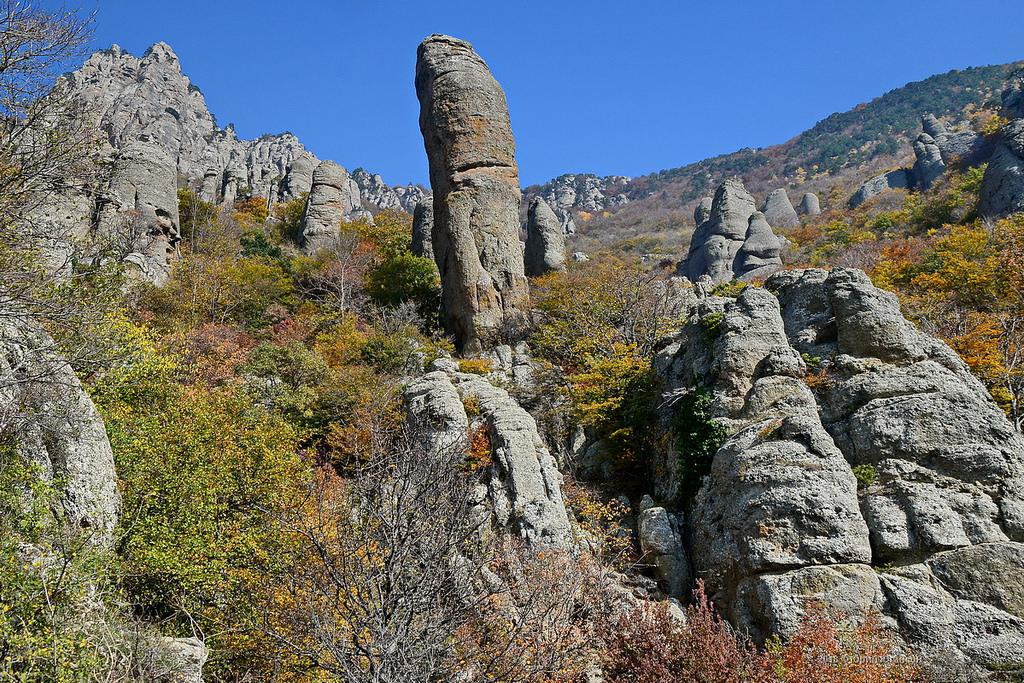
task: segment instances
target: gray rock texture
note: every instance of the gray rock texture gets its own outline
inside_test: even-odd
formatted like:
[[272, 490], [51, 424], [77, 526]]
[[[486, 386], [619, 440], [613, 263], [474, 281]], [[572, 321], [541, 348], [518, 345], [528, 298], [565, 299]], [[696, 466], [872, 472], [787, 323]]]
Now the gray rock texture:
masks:
[[776, 228], [783, 227], [794, 227], [799, 225], [799, 217], [791, 202], [785, 189], [779, 188], [768, 194], [763, 205], [762, 212], [769, 225]]
[[912, 170], [914, 176], [915, 186], [919, 189], [928, 189], [945, 171], [946, 167], [939, 146], [934, 139], [926, 133], [921, 133], [913, 144], [916, 160]]
[[202, 669], [208, 659], [209, 653], [204, 643], [196, 638], [172, 638], [164, 637], [160, 646], [170, 671], [164, 680], [168, 683], [203, 683]]
[[799, 204], [796, 209], [798, 215], [805, 216], [816, 216], [821, 214], [820, 202], [816, 194], [807, 191], [803, 196]]
[[1024, 210], [1024, 118], [1011, 121], [999, 134], [999, 139], [984, 176], [980, 192], [978, 211], [984, 217], [1000, 217], [1018, 211]]
[[713, 201], [713, 197], [703, 197], [696, 206], [694, 210], [694, 222], [695, 226], [699, 226], [705, 222], [710, 218]]
[[[1024, 667], [1024, 544], [1024, 441], [960, 358], [943, 343], [923, 333], [902, 317], [896, 297], [875, 287], [860, 270], [784, 270], [766, 279], [765, 288], [747, 287], [736, 299], [708, 296], [706, 288], [697, 287], [683, 331], [655, 357], [655, 368], [666, 384], [663, 415], [671, 421], [677, 396], [699, 390], [708, 392], [711, 412], [728, 433], [693, 499], [687, 529], [695, 571], [726, 615], [757, 638], [793, 632], [808, 600], [822, 600], [857, 617], [878, 610], [912, 646], [986, 666]], [[670, 451], [659, 464], [657, 494], [665, 500], [677, 500], [685, 484], [676, 453]], [[873, 474], [858, 484], [852, 473], [856, 466]]]
[[[692, 580], [689, 564], [682, 541], [680, 528], [675, 517], [663, 507], [654, 506], [652, 501], [650, 506], [643, 506], [637, 518], [637, 533], [644, 560], [653, 564], [659, 576], [665, 583], [669, 595], [676, 597], [687, 597]], [[645, 501], [651, 500], [645, 497]]]
[[413, 255], [434, 259], [432, 243], [433, 220], [433, 199], [431, 195], [417, 202], [413, 212], [413, 219], [411, 249]]
[[[295, 198], [310, 190], [311, 173], [318, 161], [291, 132], [264, 136], [254, 140], [239, 140], [232, 126], [221, 128], [209, 110], [202, 92], [182, 72], [181, 63], [169, 45], [161, 42], [154, 45], [139, 59], [117, 46], [92, 54], [81, 68], [63, 77], [73, 94], [95, 110], [97, 126], [105, 133], [110, 144], [118, 150], [139, 139], [149, 139], [163, 149], [177, 165], [177, 172], [208, 201], [219, 203], [238, 195], [240, 190], [275, 201]], [[376, 208], [399, 208], [410, 212], [425, 191], [415, 185], [388, 187], [376, 176], [367, 173], [364, 201]], [[313, 162], [304, 171], [304, 176], [284, 182], [290, 167], [301, 157]]]
[[471, 422], [463, 403], [471, 399], [479, 406], [479, 416], [474, 417], [487, 432], [491, 443], [493, 462], [484, 474], [482, 485], [485, 490], [481, 503], [492, 521], [494, 530], [513, 533], [534, 546], [569, 548], [574, 545], [573, 535], [561, 492], [561, 474], [538, 432], [536, 422], [506, 391], [495, 386], [479, 375], [460, 373], [453, 367], [447, 371], [429, 372], [411, 383], [405, 393], [406, 406], [411, 420], [426, 430], [428, 442], [434, 447], [448, 447], [466, 441]]
[[144, 279], [161, 286], [168, 279], [171, 260], [175, 257], [180, 237], [180, 226], [175, 163], [161, 148], [153, 142], [135, 141], [124, 146], [114, 157], [112, 174], [106, 202], [99, 209], [99, 233], [109, 235], [128, 230], [126, 237], [132, 251], [125, 259], [138, 267]]
[[754, 201], [738, 177], [726, 181], [717, 189], [709, 211], [705, 211], [703, 200], [695, 212], [695, 220], [708, 216], [696, 228], [691, 240], [687, 259], [680, 266], [678, 272], [695, 282], [707, 275], [715, 285], [739, 278], [753, 279], [763, 277], [781, 266], [781, 244], [762, 213], [756, 211]]
[[375, 210], [392, 209], [412, 213], [417, 205], [429, 194], [425, 189], [416, 185], [394, 186], [387, 185], [379, 174], [374, 174], [361, 168], [357, 168], [352, 173], [352, 178], [358, 188], [363, 202]]
[[533, 197], [529, 204], [524, 257], [525, 273], [530, 276], [540, 276], [552, 271], [565, 270], [565, 238], [558, 218], [544, 200], [539, 197]]
[[67, 362], [56, 353], [54, 341], [33, 324], [10, 316], [0, 326], [0, 424], [5, 432], [14, 436], [19, 453], [27, 460], [38, 465], [42, 476], [57, 487], [60, 518], [70, 531], [86, 530], [92, 542], [104, 545], [112, 543], [120, 505], [112, 452], [102, 419], [84, 388]]
[[491, 344], [503, 330], [516, 329], [523, 324], [529, 303], [529, 288], [524, 272], [522, 249], [518, 238], [520, 194], [518, 171], [514, 155], [515, 147], [504, 94], [485, 64], [468, 43], [448, 36], [434, 35], [424, 40], [418, 48], [415, 85], [420, 103], [420, 124], [429, 163], [434, 202], [433, 252], [441, 274], [443, 319], [446, 330], [454, 336], [458, 349], [474, 353]]
[[313, 176], [317, 163], [314, 157], [308, 154], [302, 154], [289, 163], [281, 185], [279, 200], [284, 201], [294, 200], [311, 191], [313, 183]]
[[624, 176], [613, 176], [599, 177], [592, 174], [563, 174], [541, 187], [537, 193], [549, 206], [558, 218], [565, 234], [574, 234], [577, 228], [576, 217], [579, 212], [598, 213], [624, 205], [631, 200], [624, 191], [631, 178]]
[[908, 169], [899, 169], [875, 177], [865, 182], [849, 200], [849, 207], [855, 208], [871, 198], [891, 189], [911, 189], [914, 185], [913, 173]]
[[358, 190], [345, 169], [331, 161], [320, 162], [313, 174], [312, 184], [302, 222], [301, 245], [304, 252], [310, 254], [333, 246], [337, 243], [340, 225], [357, 209], [359, 199]]

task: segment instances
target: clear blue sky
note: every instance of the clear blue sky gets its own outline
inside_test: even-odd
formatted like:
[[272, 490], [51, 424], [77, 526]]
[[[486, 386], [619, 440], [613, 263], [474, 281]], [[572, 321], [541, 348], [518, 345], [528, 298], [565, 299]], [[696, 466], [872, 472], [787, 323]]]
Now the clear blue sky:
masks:
[[202, 89], [221, 126], [233, 121], [244, 138], [289, 129], [320, 157], [380, 172], [389, 183], [426, 182], [427, 175], [413, 84], [416, 44], [431, 32], [447, 33], [472, 41], [507, 92], [523, 184], [542, 182], [564, 172], [639, 175], [747, 146], [760, 147], [784, 141], [832, 112], [844, 110], [908, 82], [951, 69], [1024, 59], [1024, 0], [749, 0], [745, 1], [549, 0], [452, 0], [386, 1], [364, 0], [85, 0], [97, 3], [96, 47], [116, 43], [138, 55], [158, 39], [172, 44], [190, 78]]

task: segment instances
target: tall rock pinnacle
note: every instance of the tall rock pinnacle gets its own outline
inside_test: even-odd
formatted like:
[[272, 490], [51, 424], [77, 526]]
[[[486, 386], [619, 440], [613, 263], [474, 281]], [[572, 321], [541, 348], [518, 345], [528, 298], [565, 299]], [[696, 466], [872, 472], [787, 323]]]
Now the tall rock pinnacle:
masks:
[[428, 159], [434, 202], [433, 252], [441, 274], [443, 318], [446, 330], [455, 337], [457, 346], [464, 352], [477, 352], [490, 343], [505, 329], [515, 329], [525, 320], [529, 296], [522, 251], [518, 237], [521, 195], [514, 142], [504, 93], [484, 62], [467, 42], [436, 34], [425, 39], [418, 48], [415, 85], [420, 104], [420, 126]]

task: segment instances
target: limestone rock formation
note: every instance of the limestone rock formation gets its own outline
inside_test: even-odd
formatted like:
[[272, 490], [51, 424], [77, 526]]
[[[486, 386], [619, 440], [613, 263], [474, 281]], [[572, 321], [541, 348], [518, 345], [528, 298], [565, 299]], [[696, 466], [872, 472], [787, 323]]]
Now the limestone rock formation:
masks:
[[84, 388], [67, 362], [53, 351], [54, 341], [38, 327], [15, 316], [7, 316], [0, 326], [0, 428], [15, 436], [19, 452], [30, 462], [38, 465], [43, 476], [57, 487], [62, 518], [70, 530], [87, 530], [91, 541], [103, 545], [111, 544], [119, 510], [120, 500], [115, 476], [113, 455], [103, 421]]
[[680, 265], [679, 272], [695, 283], [706, 275], [715, 284], [725, 283], [737, 278], [753, 279], [763, 277], [781, 266], [781, 245], [762, 213], [755, 211], [754, 201], [738, 177], [726, 181], [718, 187], [709, 211], [705, 211], [705, 203], [699, 204], [695, 212], [695, 220], [707, 216], [706, 220], [698, 224], [691, 240], [687, 260]]
[[561, 493], [561, 474], [538, 433], [535, 421], [509, 394], [478, 375], [458, 373], [457, 366], [446, 371], [435, 370], [416, 379], [406, 390], [405, 398], [411, 420], [428, 431], [428, 443], [434, 448], [449, 448], [465, 442], [471, 424], [463, 405], [470, 398], [479, 405], [481, 427], [487, 430], [492, 448], [493, 463], [488, 469], [481, 484], [480, 507], [491, 519], [493, 529], [511, 532], [532, 545], [567, 548], [574, 544], [572, 531]]
[[[312, 169], [320, 161], [291, 133], [263, 136], [254, 140], [239, 140], [232, 126], [219, 127], [200, 90], [183, 74], [180, 60], [168, 44], [160, 42], [154, 45], [139, 59], [117, 46], [92, 54], [81, 68], [62, 77], [70, 92], [96, 111], [97, 125], [105, 134], [116, 151], [139, 139], [149, 139], [164, 150], [177, 165], [177, 173], [196, 189], [207, 202], [227, 202], [244, 187], [254, 195], [275, 201], [295, 198], [310, 189]], [[377, 176], [365, 172], [368, 179], [363, 199], [370, 205], [380, 208], [400, 208], [410, 212], [424, 191], [416, 185], [389, 187]], [[306, 159], [311, 163], [299, 162], [300, 172], [288, 182], [284, 181], [291, 167], [298, 159]]]
[[312, 184], [302, 222], [301, 245], [304, 253], [313, 254], [322, 249], [334, 246], [338, 238], [340, 225], [358, 206], [358, 190], [345, 169], [331, 161], [320, 162], [312, 175]]
[[762, 212], [769, 225], [776, 228], [783, 227], [794, 227], [799, 225], [799, 218], [784, 188], [780, 188], [769, 193], [765, 200]]
[[939, 147], [934, 138], [927, 133], [921, 133], [913, 144], [916, 160], [912, 170], [916, 187], [920, 189], [927, 189], [945, 172], [946, 166]]
[[1014, 212], [1024, 210], [1024, 118], [1011, 121], [999, 134], [999, 141], [986, 169], [981, 188], [978, 208], [979, 214], [985, 217], [999, 217]]
[[756, 212], [750, 217], [745, 238], [736, 256], [733, 271], [737, 278], [745, 280], [762, 279], [782, 267], [781, 253], [783, 246], [782, 241], [774, 233], [765, 216], [761, 212]]
[[[1024, 441], [961, 359], [945, 344], [924, 334], [903, 318], [896, 297], [875, 287], [860, 270], [784, 270], [766, 279], [765, 288], [747, 287], [737, 299], [709, 296], [698, 287], [683, 332], [654, 361], [666, 384], [666, 419], [671, 419], [673, 401], [693, 391], [708, 391], [713, 412], [730, 435], [718, 450], [694, 500], [688, 530], [694, 536], [689, 553], [714, 598], [731, 620], [757, 637], [792, 633], [808, 600], [822, 600], [856, 617], [876, 609], [892, 621], [909, 644], [989, 666], [1024, 667], [1024, 626], [1019, 588], [1024, 565]], [[674, 500], [683, 484], [674, 454], [667, 454], [657, 495]], [[858, 485], [853, 475], [854, 466], [872, 473]]]
[[601, 177], [591, 174], [563, 174], [541, 187], [538, 194], [549, 206], [558, 218], [566, 235], [576, 233], [576, 216], [578, 212], [583, 211], [593, 214], [624, 205], [630, 201], [625, 191], [630, 178], [623, 176], [611, 176]]
[[296, 199], [311, 191], [313, 183], [313, 174], [317, 164], [314, 157], [308, 154], [303, 154], [292, 160], [288, 166], [281, 184], [279, 199], [285, 201]]
[[434, 259], [432, 243], [433, 219], [433, 197], [429, 196], [420, 200], [416, 205], [413, 212], [413, 220], [411, 250], [414, 255]]
[[126, 145], [115, 157], [109, 191], [112, 202], [99, 208], [100, 233], [111, 233], [123, 229], [128, 223], [133, 250], [126, 260], [138, 266], [144, 278], [158, 285], [164, 284], [169, 274], [170, 260], [174, 257], [180, 237], [176, 174], [174, 162], [160, 147], [150, 142], [136, 141]]
[[432, 35], [422, 42], [418, 50], [415, 82], [420, 105], [420, 125], [428, 158], [434, 201], [433, 251], [442, 278], [442, 308], [445, 327], [462, 351], [479, 351], [505, 329], [520, 327], [528, 307], [529, 293], [518, 234], [520, 194], [518, 170], [514, 155], [515, 147], [504, 94], [483, 61], [468, 43], [448, 36]]
[[820, 202], [816, 194], [807, 191], [803, 196], [800, 203], [796, 209], [798, 215], [803, 216], [816, 216], [821, 214]]
[[849, 207], [855, 208], [871, 198], [891, 189], [911, 189], [914, 185], [913, 173], [908, 169], [899, 169], [875, 177], [865, 182], [849, 200]]
[[703, 197], [698, 203], [695, 208], [693, 217], [695, 226], [699, 226], [710, 218], [713, 201], [712, 197]]
[[637, 519], [637, 534], [640, 546], [646, 561], [653, 563], [661, 579], [665, 582], [669, 595], [676, 597], [686, 597], [692, 582], [688, 559], [682, 541], [680, 527], [674, 516], [663, 507], [655, 506], [651, 497], [645, 496], [641, 504], [641, 509]]
[[371, 173], [361, 168], [357, 168], [352, 173], [353, 180], [359, 189], [360, 195], [364, 202], [376, 209], [394, 209], [412, 213], [416, 207], [429, 193], [421, 187], [416, 185], [396, 186], [388, 186], [380, 175]]
[[1001, 94], [1001, 102], [1004, 113], [1011, 118], [1024, 118], [1024, 72], [1017, 71], [1010, 79], [1006, 87]]
[[530, 201], [528, 212], [526, 241], [524, 255], [525, 271], [528, 276], [540, 276], [552, 271], [565, 270], [565, 239], [560, 222], [546, 202], [541, 197], [533, 197]]

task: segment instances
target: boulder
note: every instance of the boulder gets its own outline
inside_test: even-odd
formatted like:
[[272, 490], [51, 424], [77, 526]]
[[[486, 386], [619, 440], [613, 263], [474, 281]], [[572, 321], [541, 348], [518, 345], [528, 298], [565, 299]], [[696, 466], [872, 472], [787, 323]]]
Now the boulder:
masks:
[[337, 242], [341, 223], [358, 207], [358, 193], [353, 190], [351, 179], [345, 169], [332, 161], [324, 161], [319, 164], [313, 174], [312, 185], [302, 221], [301, 246], [305, 253], [313, 254], [322, 249], [334, 246]]
[[1005, 114], [1011, 119], [1024, 118], [1024, 71], [1018, 71], [1007, 81], [1009, 82], [1001, 94], [1001, 103]]
[[434, 259], [432, 244], [433, 218], [433, 197], [429, 196], [417, 202], [413, 212], [413, 218], [411, 250], [414, 255], [427, 258]]
[[204, 643], [196, 638], [176, 638], [164, 637], [158, 645], [168, 670], [167, 674], [161, 679], [167, 683], [203, 683], [202, 670], [208, 658], [209, 653]]
[[687, 596], [692, 580], [688, 562], [681, 537], [680, 526], [673, 515], [664, 508], [652, 505], [641, 510], [637, 520], [637, 528], [640, 547], [646, 560], [653, 564], [659, 576], [665, 583], [669, 595], [679, 598]]
[[891, 189], [911, 189], [914, 185], [913, 173], [908, 169], [899, 169], [875, 177], [865, 182], [849, 201], [849, 207], [855, 208], [874, 196]]
[[780, 188], [769, 193], [765, 200], [762, 212], [769, 225], [775, 228], [784, 227], [794, 227], [799, 225], [799, 217], [791, 202], [785, 189]]
[[442, 280], [442, 316], [446, 331], [454, 337], [459, 350], [475, 353], [492, 343], [502, 333], [523, 328], [529, 303], [529, 292], [518, 235], [520, 195], [518, 171], [514, 155], [515, 147], [504, 94], [485, 63], [468, 43], [448, 36], [432, 35], [419, 44], [415, 84], [420, 104], [420, 125], [428, 158], [434, 201], [433, 249]]
[[553, 271], [565, 270], [565, 239], [560, 222], [545, 201], [539, 197], [533, 197], [529, 203], [524, 260], [526, 275], [537, 276]]
[[803, 196], [800, 203], [796, 209], [798, 215], [805, 216], [816, 216], [821, 214], [820, 202], [816, 194], [807, 191]]

